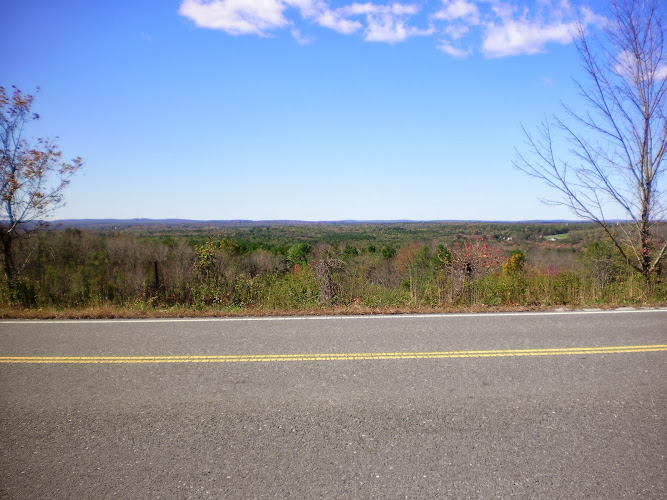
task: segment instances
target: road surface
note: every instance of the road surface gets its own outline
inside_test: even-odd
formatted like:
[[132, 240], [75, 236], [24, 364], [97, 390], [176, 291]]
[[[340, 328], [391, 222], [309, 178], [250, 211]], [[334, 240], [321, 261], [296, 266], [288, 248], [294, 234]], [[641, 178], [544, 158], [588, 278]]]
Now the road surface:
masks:
[[214, 320], [0, 322], [0, 497], [19, 498], [667, 498], [667, 310], [575, 313]]

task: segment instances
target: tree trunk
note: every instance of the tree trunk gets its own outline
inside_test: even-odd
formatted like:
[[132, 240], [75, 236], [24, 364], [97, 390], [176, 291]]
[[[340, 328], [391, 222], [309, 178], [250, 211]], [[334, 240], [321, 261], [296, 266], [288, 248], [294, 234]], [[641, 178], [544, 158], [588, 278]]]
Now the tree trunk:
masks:
[[12, 253], [12, 248], [13, 238], [10, 234], [3, 230], [0, 234], [0, 243], [2, 247], [4, 265], [3, 266], [6, 277], [9, 282], [13, 281], [14, 275], [14, 265]]

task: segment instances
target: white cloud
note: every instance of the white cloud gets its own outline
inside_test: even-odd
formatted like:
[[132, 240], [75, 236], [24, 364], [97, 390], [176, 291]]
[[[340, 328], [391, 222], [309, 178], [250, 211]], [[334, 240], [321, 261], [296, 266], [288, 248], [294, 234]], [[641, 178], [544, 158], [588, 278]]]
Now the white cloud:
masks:
[[279, 0], [183, 0], [179, 10], [179, 14], [192, 20], [196, 26], [201, 27], [222, 30], [232, 35], [253, 34], [264, 36], [270, 31], [288, 25], [288, 21], [283, 15], [286, 5]]
[[[388, 5], [378, 5], [371, 3], [355, 3], [332, 10], [323, 0], [183, 0], [178, 14], [190, 19], [199, 27], [221, 30], [232, 35], [252, 34], [266, 36], [271, 31], [291, 26], [294, 38], [298, 41], [304, 40], [299, 30], [294, 36], [294, 22], [287, 19], [284, 13], [291, 8], [298, 10], [303, 18], [342, 34], [352, 34], [364, 28], [364, 38], [369, 41], [382, 41], [392, 43], [404, 40], [411, 36], [427, 34], [424, 30], [417, 29], [408, 25], [408, 18], [418, 12], [419, 8], [412, 4], [395, 3]], [[354, 17], [365, 17], [365, 25], [360, 21]]]
[[432, 19], [450, 21], [461, 20], [470, 25], [475, 25], [480, 23], [480, 13], [477, 6], [473, 3], [463, 0], [443, 0], [443, 7], [438, 11], [432, 15]]
[[409, 31], [406, 27], [404, 23], [398, 20], [394, 19], [380, 17], [373, 19], [369, 19], [367, 28], [365, 32], [365, 40], [369, 41], [395, 43], [407, 39], [410, 35]]
[[[523, 0], [441, 0], [431, 12], [422, 12], [421, 7], [429, 3], [416, 4], [398, 0], [392, 3], [352, 2], [335, 7], [330, 6], [332, 0], [181, 0], [179, 14], [191, 20], [198, 27], [221, 30], [231, 35], [249, 35], [268, 36], [279, 30], [289, 30], [297, 43], [304, 44], [311, 41], [303, 24], [296, 25], [299, 20], [346, 35], [360, 34], [366, 42], [397, 43], [416, 36], [438, 35], [439, 41], [437, 46], [440, 51], [453, 57], [467, 57], [475, 49], [490, 58], [535, 54], [546, 51], [547, 45], [552, 43], [567, 44], [572, 41], [577, 21], [580, 18], [584, 26], [605, 24], [606, 20], [587, 7], [573, 8], [567, 0], [541, 0], [519, 4]], [[420, 21], [428, 27], [418, 27]]]
[[430, 34], [429, 30], [420, 30], [408, 25], [409, 17], [418, 13], [419, 7], [412, 4], [406, 4], [394, 3], [390, 5], [379, 5], [368, 3], [361, 4], [356, 3], [340, 8], [335, 11], [344, 17], [353, 16], [365, 16], [366, 24], [364, 35], [366, 41], [395, 43], [406, 39], [410, 37]]
[[[571, 43], [579, 17], [578, 11], [570, 5], [569, 0], [538, 0], [534, 2], [521, 4], [516, 0], [443, 0], [440, 9], [429, 18], [435, 23], [445, 23], [440, 32], [448, 38], [438, 46], [443, 52], [456, 57], [461, 57], [460, 43], [452, 43], [460, 40], [478, 37], [479, 42], [475, 43], [486, 57], [493, 58], [535, 54], [546, 51], [547, 45], [553, 43], [566, 44]], [[604, 18], [597, 15], [590, 9], [583, 7], [581, 11], [581, 18], [584, 26], [601, 23]]]
[[283, 0], [289, 5], [298, 9], [302, 17], [313, 21], [320, 26], [325, 27], [342, 34], [351, 34], [361, 29], [362, 26], [360, 22], [346, 19], [339, 13], [330, 9], [323, 0]]
[[375, 15], [379, 14], [388, 15], [393, 15], [398, 16], [416, 14], [420, 8], [413, 4], [406, 4], [394, 3], [390, 5], [378, 5], [370, 3], [358, 4], [360, 3], [353, 3], [353, 4], [339, 8], [338, 11], [345, 15], [361, 15], [366, 14]]
[[504, 24], [489, 23], [486, 27], [482, 44], [482, 52], [488, 57], [493, 58], [526, 54], [533, 54], [544, 52], [546, 43], [554, 43], [567, 44], [572, 41], [575, 30], [575, 22], [548, 25], [542, 24], [538, 21], [531, 21], [521, 20], [519, 21], [511, 21]]

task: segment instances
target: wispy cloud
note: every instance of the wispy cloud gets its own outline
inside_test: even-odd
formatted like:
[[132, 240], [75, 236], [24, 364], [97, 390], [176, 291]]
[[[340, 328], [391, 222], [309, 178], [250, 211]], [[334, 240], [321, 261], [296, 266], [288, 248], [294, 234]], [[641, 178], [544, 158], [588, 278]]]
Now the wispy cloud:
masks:
[[290, 31], [292, 36], [298, 44], [303, 45], [308, 45], [312, 40], [308, 37], [303, 35], [298, 29], [294, 28]]
[[419, 12], [419, 6], [412, 4], [404, 4], [396, 3], [389, 5], [378, 5], [370, 3], [359, 4], [355, 3], [341, 8], [336, 11], [344, 17], [363, 16], [366, 22], [364, 33], [364, 40], [369, 41], [395, 43], [405, 40], [410, 37], [430, 34], [429, 30], [419, 29], [408, 24], [411, 17]]
[[466, 57], [476, 52], [490, 58], [535, 54], [546, 51], [549, 44], [566, 44], [571, 43], [579, 18], [584, 25], [602, 24], [605, 20], [586, 6], [573, 7], [568, 0], [542, 0], [525, 4], [518, 0], [442, 0], [429, 10], [423, 6], [428, 4], [396, 1], [392, 3], [353, 2], [332, 8], [329, 0], [182, 0], [178, 14], [189, 19], [198, 27], [219, 30], [231, 35], [248, 35], [269, 36], [280, 30], [288, 29], [297, 43], [304, 44], [313, 41], [308, 25], [326, 28], [344, 35], [357, 35], [369, 42], [399, 43], [416, 36], [437, 36], [436, 48], [443, 53], [456, 58]]
[[469, 56], [472, 52], [472, 48], [463, 49], [455, 47], [446, 41], [442, 40], [438, 43], [437, 47], [440, 51], [446, 54], [456, 58], [465, 58]]
[[463, 37], [470, 31], [470, 27], [463, 24], [452, 24], [445, 27], [444, 32], [453, 40], [457, 40]]
[[362, 24], [358, 21], [346, 19], [340, 15], [340, 14], [330, 10], [326, 10], [317, 15], [315, 20], [318, 25], [325, 27], [342, 34], [351, 34], [357, 32], [362, 28]]

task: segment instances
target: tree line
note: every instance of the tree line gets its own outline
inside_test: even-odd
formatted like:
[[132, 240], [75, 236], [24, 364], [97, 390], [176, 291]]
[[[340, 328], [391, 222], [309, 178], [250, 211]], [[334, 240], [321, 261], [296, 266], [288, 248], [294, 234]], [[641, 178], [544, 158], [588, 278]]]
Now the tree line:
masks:
[[591, 240], [586, 247], [557, 249], [544, 244], [532, 244], [519, 249], [510, 242], [497, 243], [480, 236], [463, 237], [454, 241], [411, 242], [397, 247], [389, 246], [295, 242], [278, 247], [255, 245], [225, 237], [210, 237], [202, 243], [194, 243], [184, 236], [174, 235], [169, 238], [149, 238], [133, 234], [113, 234], [67, 229], [41, 232], [21, 241], [15, 250], [16, 276], [4, 280], [0, 300], [4, 306], [74, 308], [112, 304], [123, 307], [158, 308], [301, 310], [323, 307], [355, 307], [374, 309], [446, 308], [453, 306], [536, 306], [650, 302], [667, 300], [667, 286], [662, 283], [648, 283], [615, 253], [611, 245]]

